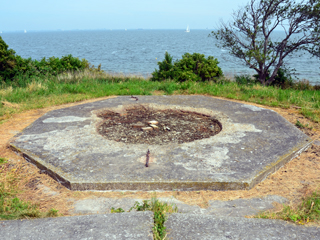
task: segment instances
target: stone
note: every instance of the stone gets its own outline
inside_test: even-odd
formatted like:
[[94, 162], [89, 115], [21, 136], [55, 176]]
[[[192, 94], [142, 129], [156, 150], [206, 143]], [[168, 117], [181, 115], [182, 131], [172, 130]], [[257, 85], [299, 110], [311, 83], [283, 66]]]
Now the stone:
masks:
[[282, 240], [303, 239], [320, 239], [320, 231], [318, 227], [312, 227], [298, 226], [294, 224], [279, 220], [238, 218], [224, 217], [219, 217], [207, 215], [173, 213], [168, 218], [165, 224], [168, 235], [167, 236], [168, 239], [176, 239], [209, 240], [246, 239], [254, 240], [259, 239]]
[[152, 124], [150, 124], [150, 128], [151, 126], [154, 130], [158, 131], [159, 129], [160, 128], [156, 125]]
[[153, 240], [152, 228], [154, 224], [153, 213], [149, 211], [145, 212], [118, 213], [103, 215], [74, 216], [70, 217], [46, 218], [26, 220], [0, 221], [0, 228], [1, 230], [0, 239], [7, 240], [25, 240], [42, 239], [51, 240], [62, 239], [66, 240], [79, 239], [112, 239]]
[[151, 125], [157, 125], [158, 123], [158, 121], [152, 120], [153, 121], [148, 121], [148, 124]]
[[146, 131], [153, 131], [153, 128], [151, 127], [144, 127], [142, 128], [141, 129], [141, 130]]

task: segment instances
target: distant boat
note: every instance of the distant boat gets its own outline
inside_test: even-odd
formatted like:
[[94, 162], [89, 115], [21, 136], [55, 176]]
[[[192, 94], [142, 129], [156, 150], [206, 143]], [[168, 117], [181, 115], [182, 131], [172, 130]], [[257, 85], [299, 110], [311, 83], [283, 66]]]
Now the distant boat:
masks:
[[27, 33], [26, 29], [25, 31], [24, 29], [24, 33]]
[[190, 31], [189, 25], [188, 24], [186, 31], [185, 32], [189, 33]]

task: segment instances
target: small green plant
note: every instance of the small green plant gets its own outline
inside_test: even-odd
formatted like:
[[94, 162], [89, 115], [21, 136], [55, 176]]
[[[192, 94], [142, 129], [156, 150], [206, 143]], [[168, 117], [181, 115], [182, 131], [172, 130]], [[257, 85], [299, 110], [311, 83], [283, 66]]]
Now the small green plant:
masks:
[[39, 210], [38, 210], [36, 205], [33, 205], [27, 202], [25, 202], [16, 197], [12, 199], [9, 198], [11, 197], [7, 195], [8, 193], [1, 191], [1, 187], [0, 190], [0, 219], [6, 219], [8, 220], [25, 218], [27, 217], [32, 218], [36, 218], [41, 216]]
[[298, 128], [304, 128], [305, 127], [298, 119], [295, 124]]
[[135, 202], [134, 206], [130, 208], [129, 212], [134, 209], [134, 210], [139, 211], [147, 211], [151, 209], [151, 205], [148, 203], [151, 201], [145, 200], [144, 199], [142, 204], [138, 203], [140, 202]]
[[120, 213], [125, 212], [122, 208], [118, 208], [116, 209], [112, 207], [111, 209], [111, 213]]
[[46, 215], [48, 216], [46, 217], [57, 217], [58, 215], [58, 210], [57, 210], [53, 208], [49, 210]]
[[300, 203], [297, 207], [293, 207], [286, 205], [284, 205], [282, 211], [274, 213], [270, 212], [264, 212], [259, 214], [257, 218], [271, 218], [282, 219], [287, 221], [291, 221], [300, 224], [304, 224], [313, 221], [319, 221], [320, 219], [320, 193], [318, 192], [314, 192], [309, 196], [303, 198], [301, 204]]
[[0, 156], [0, 165], [3, 164], [7, 163], [7, 160], [5, 158], [1, 158]]
[[313, 130], [313, 127], [308, 125], [310, 124], [309, 123], [305, 124], [301, 123], [298, 119], [295, 124], [297, 127], [303, 129], [303, 128], [307, 128], [311, 130], [312, 128]]

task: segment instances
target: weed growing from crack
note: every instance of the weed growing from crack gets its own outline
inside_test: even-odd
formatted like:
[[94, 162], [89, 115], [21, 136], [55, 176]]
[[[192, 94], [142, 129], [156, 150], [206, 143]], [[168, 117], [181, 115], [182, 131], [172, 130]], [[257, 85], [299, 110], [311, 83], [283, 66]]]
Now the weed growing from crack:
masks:
[[[177, 207], [174, 205], [162, 202], [159, 201], [156, 197], [156, 196], [151, 198], [151, 200], [145, 200], [144, 199], [142, 203], [139, 202], [135, 202], [134, 206], [130, 208], [129, 212], [133, 210], [140, 211], [151, 211], [154, 213], [154, 217], [153, 236], [155, 240], [161, 240], [166, 239], [166, 228], [164, 225], [168, 217], [168, 214], [171, 213], [177, 212]], [[120, 213], [125, 211], [121, 208], [117, 209], [111, 208], [111, 213]]]

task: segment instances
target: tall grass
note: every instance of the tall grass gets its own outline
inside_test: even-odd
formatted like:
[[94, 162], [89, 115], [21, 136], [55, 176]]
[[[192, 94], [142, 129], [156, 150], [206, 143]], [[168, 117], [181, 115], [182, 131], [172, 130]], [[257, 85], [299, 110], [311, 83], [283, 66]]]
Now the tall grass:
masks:
[[320, 90], [314, 90], [281, 89], [273, 86], [266, 87], [258, 84], [243, 85], [232, 82], [222, 78], [215, 82], [210, 81], [206, 82], [196, 82], [188, 81], [180, 83], [171, 80], [158, 82], [144, 79], [140, 77], [131, 77], [115, 75], [109, 75], [105, 73], [97, 72], [85, 72], [73, 74], [69, 73], [48, 79], [38, 78], [26, 79], [8, 84], [3, 84], [0, 89], [0, 120], [8, 117], [14, 113], [32, 109], [42, 108], [55, 105], [114, 95], [151, 95], [156, 91], [165, 94], [201, 94], [222, 97], [256, 103], [269, 106], [287, 108], [292, 105], [301, 107], [300, 112], [308, 118], [316, 122], [320, 122]]

